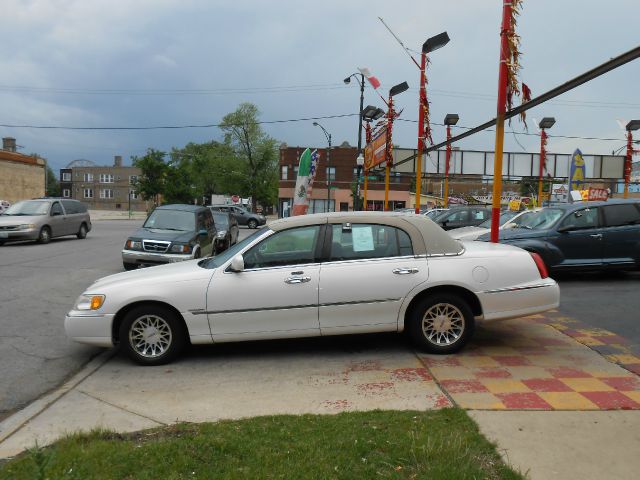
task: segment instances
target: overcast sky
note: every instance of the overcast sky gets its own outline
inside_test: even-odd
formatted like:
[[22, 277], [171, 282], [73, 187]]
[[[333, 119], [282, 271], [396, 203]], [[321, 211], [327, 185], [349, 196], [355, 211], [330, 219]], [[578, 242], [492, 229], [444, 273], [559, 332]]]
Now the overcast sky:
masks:
[[[259, 0], [3, 0], [0, 15], [0, 124], [67, 127], [142, 127], [216, 124], [243, 101], [256, 103], [265, 122], [358, 113], [359, 90], [355, 82], [345, 86], [342, 79], [365, 65], [380, 79], [384, 96], [391, 86], [406, 80], [412, 89], [396, 97], [403, 119], [417, 121], [419, 71], [381, 23], [381, 16], [407, 47], [418, 51], [426, 38], [446, 30], [452, 42], [431, 55], [428, 91], [434, 122], [441, 123], [446, 113], [458, 113], [461, 126], [473, 126], [495, 117], [499, 38], [502, 2], [498, 0], [347, 1]], [[534, 97], [640, 44], [638, 0], [525, 0], [517, 31], [522, 38], [522, 80], [532, 89]], [[598, 141], [550, 138], [549, 151], [567, 154], [580, 147], [584, 153], [608, 153], [624, 145], [624, 133], [615, 120], [640, 118], [640, 60], [636, 60], [529, 112], [529, 132], [538, 133], [531, 120], [553, 115], [558, 122], [548, 133], [568, 136], [616, 138], [620, 141]], [[84, 131], [2, 127], [0, 135], [15, 137], [22, 153], [37, 153], [47, 158], [56, 172], [74, 159], [89, 159], [101, 165], [112, 165], [114, 155], [122, 155], [128, 165], [132, 155], [142, 155], [150, 147], [166, 151], [189, 143], [222, 139], [217, 127], [165, 130]], [[267, 133], [290, 146], [325, 146], [325, 136], [310, 120], [263, 125]], [[334, 144], [357, 144], [357, 116], [318, 120], [332, 135]], [[416, 147], [417, 124], [399, 121], [394, 130], [394, 143], [411, 149]], [[507, 134], [506, 151], [538, 151], [539, 137]], [[463, 149], [493, 150], [495, 137], [492, 132], [479, 134], [457, 144]], [[384, 105], [371, 88], [365, 89], [365, 104]], [[434, 142], [444, 139], [443, 127], [434, 126]], [[524, 131], [523, 125], [515, 119], [507, 130]]]

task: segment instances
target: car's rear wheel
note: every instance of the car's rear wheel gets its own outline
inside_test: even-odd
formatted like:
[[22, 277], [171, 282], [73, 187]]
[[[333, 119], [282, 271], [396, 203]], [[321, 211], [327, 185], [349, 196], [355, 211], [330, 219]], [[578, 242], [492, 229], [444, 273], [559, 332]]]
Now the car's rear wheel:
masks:
[[130, 311], [125, 317], [120, 327], [119, 336], [120, 342], [130, 358], [137, 363], [150, 366], [166, 364], [174, 359], [183, 349], [186, 343], [186, 333], [183, 324], [174, 312], [165, 307], [154, 305], [142, 305]]
[[49, 243], [49, 242], [51, 238], [51, 232], [49, 227], [45, 226], [41, 228], [39, 235], [37, 239], [37, 242], [43, 244]]
[[250, 219], [247, 224], [247, 225], [250, 229], [254, 229], [257, 228], [258, 224], [256, 220], [254, 219]]
[[408, 328], [411, 338], [418, 347], [430, 353], [447, 354], [459, 351], [467, 342], [473, 334], [475, 324], [473, 313], [467, 302], [455, 294], [439, 293], [427, 297], [420, 301], [412, 310], [408, 319]]
[[84, 223], [82, 224], [81, 224], [80, 228], [77, 234], [77, 238], [80, 239], [85, 239], [88, 232], [87, 227]]
[[123, 262], [123, 266], [126, 271], [137, 269], [137, 264], [133, 263], [127, 263]]

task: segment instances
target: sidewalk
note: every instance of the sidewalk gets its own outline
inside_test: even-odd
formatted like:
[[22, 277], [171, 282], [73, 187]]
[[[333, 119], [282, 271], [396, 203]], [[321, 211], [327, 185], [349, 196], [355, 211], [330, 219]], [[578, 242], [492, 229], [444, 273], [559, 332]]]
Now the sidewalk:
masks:
[[107, 220], [143, 220], [147, 218], [147, 213], [145, 212], [132, 211], [130, 214], [128, 210], [89, 210], [89, 214], [92, 221]]
[[[559, 330], [559, 319], [550, 314], [487, 324], [478, 329], [476, 338], [462, 353], [451, 356], [436, 356], [413, 352], [399, 336], [373, 336], [362, 341], [367, 348], [356, 347], [346, 338], [230, 344], [194, 348], [185, 358], [165, 367], [141, 368], [109, 350], [97, 358], [61, 388], [0, 423], [0, 458], [12, 456], [35, 444], [46, 445], [67, 432], [103, 427], [126, 432], [181, 422], [202, 422], [262, 415], [315, 413], [320, 414], [377, 409], [430, 409], [457, 406], [466, 409], [488, 438], [496, 443], [507, 462], [533, 479], [569, 479], [634, 478], [640, 469], [640, 383], [638, 376]], [[597, 331], [599, 338], [605, 338], [609, 332]], [[589, 333], [580, 329], [581, 339]]]

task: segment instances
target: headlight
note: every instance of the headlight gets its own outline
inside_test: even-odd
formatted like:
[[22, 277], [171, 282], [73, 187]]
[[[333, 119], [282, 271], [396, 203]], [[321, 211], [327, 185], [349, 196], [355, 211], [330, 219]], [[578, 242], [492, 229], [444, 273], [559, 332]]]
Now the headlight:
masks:
[[174, 253], [180, 253], [187, 254], [191, 253], [192, 248], [190, 245], [186, 244], [174, 244], [173, 246], [172, 244], [170, 251]]
[[36, 226], [35, 224], [22, 224], [18, 226], [18, 229], [21, 230], [33, 229], [37, 227]]
[[219, 231], [218, 230], [217, 237], [219, 239], [224, 239], [226, 235], [227, 232], [223, 230]]
[[82, 294], [78, 299], [74, 307], [74, 310], [86, 311], [91, 310], [98, 310], [103, 304], [105, 299], [105, 295], [88, 295]]
[[128, 239], [125, 244], [125, 248], [131, 250], [142, 250], [142, 242], [137, 240]]

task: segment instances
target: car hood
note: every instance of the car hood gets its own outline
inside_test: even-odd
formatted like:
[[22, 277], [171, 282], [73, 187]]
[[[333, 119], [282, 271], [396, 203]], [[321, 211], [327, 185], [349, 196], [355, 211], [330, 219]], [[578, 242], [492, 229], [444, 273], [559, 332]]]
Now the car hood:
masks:
[[160, 229], [141, 227], [131, 234], [129, 238], [170, 241], [183, 242], [189, 242], [195, 235], [195, 231], [180, 231]]
[[[499, 239], [502, 240], [507, 241], [523, 239], [540, 238], [548, 236], [549, 230], [535, 230], [520, 228], [511, 228], [509, 229], [501, 229], [499, 232]], [[486, 241], [490, 241], [490, 232], [488, 232], [480, 236], [477, 240]]]
[[19, 215], [10, 215], [2, 214], [0, 217], [0, 225], [14, 225], [36, 223], [41, 222], [45, 215], [31, 215], [27, 216]]
[[201, 268], [198, 264], [202, 259], [197, 259], [143, 268], [139, 269], [107, 276], [96, 280], [86, 291], [90, 293], [104, 293], [104, 290], [114, 286], [121, 290], [127, 290], [135, 288], [135, 284], [160, 284], [169, 282], [173, 283], [177, 283], [210, 278], [215, 269]]
[[464, 227], [453, 229], [448, 232], [453, 238], [463, 240], [471, 240], [475, 239], [479, 236], [490, 231], [491, 230], [482, 227], [472, 226]]

